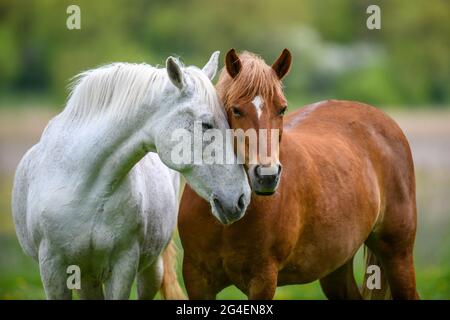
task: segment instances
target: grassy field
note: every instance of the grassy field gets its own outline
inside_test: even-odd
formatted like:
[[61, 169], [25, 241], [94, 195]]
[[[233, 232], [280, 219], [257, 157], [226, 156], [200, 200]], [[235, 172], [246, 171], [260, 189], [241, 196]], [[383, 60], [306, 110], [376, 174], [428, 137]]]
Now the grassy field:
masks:
[[[418, 289], [422, 299], [450, 299], [450, 199], [449, 195], [450, 185], [450, 111], [421, 112], [395, 111], [390, 113], [399, 123], [404, 130], [411, 144], [416, 166], [418, 215], [419, 225], [417, 235], [415, 257]], [[26, 150], [37, 141], [49, 118], [57, 112], [43, 108], [25, 109], [0, 109], [0, 299], [41, 299], [45, 298], [39, 276], [37, 264], [23, 253], [17, 241], [11, 216], [10, 202], [12, 179], [16, 165]], [[275, 299], [325, 299], [318, 282], [305, 285], [291, 286], [278, 288]], [[234, 287], [228, 287], [219, 294], [219, 299], [242, 299], [246, 297]], [[362, 280], [363, 265], [361, 253], [355, 261], [357, 279]], [[136, 298], [135, 289], [131, 298]]]

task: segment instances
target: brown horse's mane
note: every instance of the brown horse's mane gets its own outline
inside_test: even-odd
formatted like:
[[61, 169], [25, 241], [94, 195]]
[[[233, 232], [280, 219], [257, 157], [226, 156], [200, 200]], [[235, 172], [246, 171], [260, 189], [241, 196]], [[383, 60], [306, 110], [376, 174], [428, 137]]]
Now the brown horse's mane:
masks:
[[220, 97], [224, 104], [225, 108], [229, 108], [233, 102], [240, 101], [244, 103], [250, 102], [255, 96], [259, 95], [264, 99], [271, 99], [275, 96], [281, 97], [279, 99], [285, 100], [282, 88], [282, 84], [273, 69], [259, 56], [249, 52], [245, 51], [238, 55], [242, 65], [242, 68], [239, 73], [233, 80], [224, 67], [222, 70], [216, 87]]

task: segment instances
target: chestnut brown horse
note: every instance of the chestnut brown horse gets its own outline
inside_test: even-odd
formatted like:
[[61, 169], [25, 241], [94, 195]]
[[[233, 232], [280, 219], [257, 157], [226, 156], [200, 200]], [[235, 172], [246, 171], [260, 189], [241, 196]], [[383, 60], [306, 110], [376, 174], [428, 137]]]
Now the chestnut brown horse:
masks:
[[[254, 193], [246, 214], [242, 219], [229, 226], [220, 225], [209, 213], [209, 205], [188, 187], [184, 191], [179, 212], [179, 232], [184, 249], [183, 274], [189, 297], [193, 299], [213, 299], [220, 290], [234, 284], [251, 299], [272, 299], [277, 286], [307, 283], [318, 280], [327, 298], [348, 299], [371, 298], [385, 298], [389, 291], [394, 299], [417, 299], [413, 258], [413, 250], [416, 228], [415, 180], [412, 156], [407, 140], [399, 127], [392, 119], [376, 108], [359, 102], [330, 100], [309, 105], [287, 115], [283, 121], [286, 102], [281, 85], [281, 78], [288, 72], [292, 56], [286, 49], [271, 68], [261, 58], [249, 53], [236, 54], [232, 49], [226, 56], [226, 67], [218, 81], [217, 88], [222, 99], [232, 128], [255, 128], [280, 129], [280, 149], [273, 151], [270, 162], [246, 167]], [[353, 276], [353, 258], [358, 249], [365, 244], [368, 249], [366, 264], [379, 266], [381, 273], [381, 287], [370, 290], [365, 286], [362, 295]], [[259, 177], [258, 167], [275, 167], [274, 174], [268, 178]]]

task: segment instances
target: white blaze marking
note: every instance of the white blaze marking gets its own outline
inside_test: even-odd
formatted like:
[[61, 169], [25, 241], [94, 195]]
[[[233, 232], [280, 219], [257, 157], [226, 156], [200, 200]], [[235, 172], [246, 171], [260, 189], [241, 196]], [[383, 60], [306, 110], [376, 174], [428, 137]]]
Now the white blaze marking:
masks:
[[258, 94], [252, 101], [253, 104], [255, 108], [259, 119], [262, 113], [262, 109], [264, 102], [264, 100]]

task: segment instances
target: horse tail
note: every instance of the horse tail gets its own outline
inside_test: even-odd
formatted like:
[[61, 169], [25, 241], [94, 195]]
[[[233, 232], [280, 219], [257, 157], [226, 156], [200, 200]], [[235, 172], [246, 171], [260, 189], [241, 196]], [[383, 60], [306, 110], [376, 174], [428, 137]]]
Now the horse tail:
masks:
[[160, 291], [163, 299], [168, 300], [185, 300], [186, 297], [179, 283], [176, 271], [177, 258], [177, 249], [172, 239], [171, 240], [162, 255], [163, 261], [163, 271], [164, 269], [162, 284]]
[[[389, 285], [386, 276], [385, 272], [379, 260], [376, 256], [368, 247], [364, 246], [365, 266], [364, 280], [362, 288], [362, 293], [363, 299], [370, 300], [387, 300], [392, 299]], [[367, 273], [368, 266], [375, 265], [380, 268], [381, 277], [380, 282], [380, 289], [369, 289], [367, 284], [368, 278], [371, 275]]]

